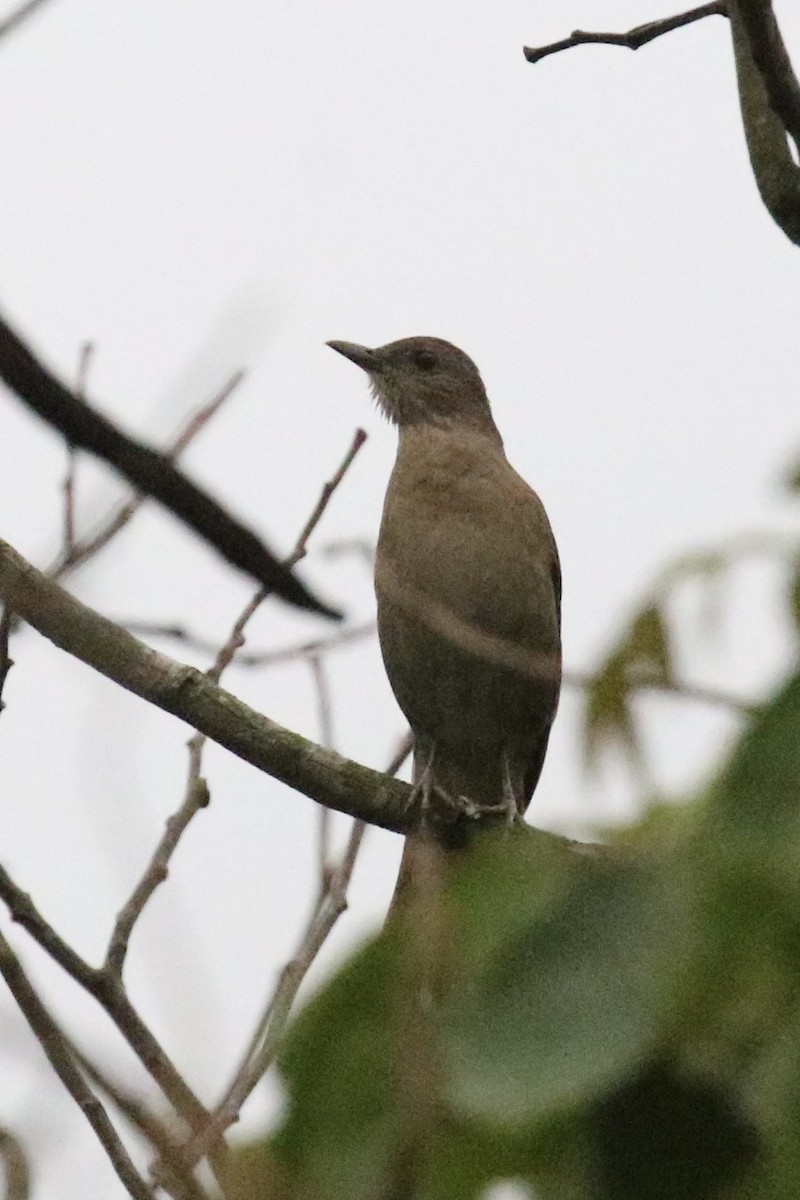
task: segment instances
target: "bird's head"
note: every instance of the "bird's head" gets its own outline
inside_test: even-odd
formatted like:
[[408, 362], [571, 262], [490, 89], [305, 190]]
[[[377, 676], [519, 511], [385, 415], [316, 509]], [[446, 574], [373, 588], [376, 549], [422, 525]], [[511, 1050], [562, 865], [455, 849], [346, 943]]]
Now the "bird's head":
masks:
[[389, 420], [401, 427], [424, 423], [442, 426], [457, 425], [489, 430], [494, 428], [487, 395], [477, 367], [465, 353], [447, 341], [431, 337], [410, 337], [373, 349], [345, 341], [328, 341], [328, 345], [367, 372], [374, 397]]

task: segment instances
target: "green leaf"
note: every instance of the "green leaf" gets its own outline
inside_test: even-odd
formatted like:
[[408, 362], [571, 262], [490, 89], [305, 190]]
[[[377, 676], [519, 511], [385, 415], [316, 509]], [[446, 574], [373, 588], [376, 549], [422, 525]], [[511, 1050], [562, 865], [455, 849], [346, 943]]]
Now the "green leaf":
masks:
[[800, 560], [794, 563], [792, 576], [789, 588], [789, 607], [790, 615], [796, 630], [800, 633]]
[[671, 648], [667, 625], [659, 608], [650, 604], [641, 611], [624, 631], [619, 640], [589, 683], [586, 691], [584, 725], [584, 747], [587, 764], [593, 765], [602, 746], [620, 744], [635, 762], [639, 761], [640, 747], [630, 700], [640, 683], [666, 683], [672, 678]]
[[[581, 854], [561, 840], [534, 830], [480, 834], [471, 846], [444, 857], [441, 904], [446, 936], [431, 957], [437, 973], [424, 1004], [409, 991], [409, 949], [415, 930], [383, 936], [356, 956], [295, 1021], [282, 1062], [290, 1093], [285, 1119], [271, 1146], [295, 1187], [292, 1200], [370, 1200], [397, 1193], [418, 1200], [477, 1200], [496, 1179], [519, 1178], [546, 1200], [794, 1200], [800, 1165], [800, 679], [792, 679], [751, 723], [702, 804], [675, 820], [650, 820], [618, 846]], [[417, 1013], [431, 1061], [409, 1090], [401, 1051], [409, 1013]], [[410, 1095], [421, 1102], [412, 1173], [403, 1176]], [[651, 658], [664, 657], [646, 622], [637, 635]], [[419, 1078], [432, 1084], [429, 1096], [420, 1091]]]
[[[745, 733], [710, 794], [709, 821], [720, 824], [724, 843], [750, 858], [756, 870], [763, 869], [766, 854], [777, 864], [789, 855], [796, 862], [800, 841], [800, 674], [788, 680], [773, 702], [761, 710]], [[792, 884], [798, 879], [792, 871]]]
[[[543, 869], [537, 843], [519, 839], [503, 844], [486, 839], [478, 872], [470, 875], [473, 911], [459, 929], [463, 973], [446, 1008], [442, 1031], [451, 1073], [453, 1106], [466, 1116], [513, 1129], [569, 1112], [627, 1073], [659, 1036], [682, 981], [671, 968], [683, 951], [685, 910], [679, 885], [680, 870], [664, 871], [655, 859], [612, 854], [595, 859], [575, 855], [561, 866], [561, 887], [553, 887], [551, 860]], [[494, 921], [491, 942], [483, 932], [476, 943], [471, 936], [473, 928], [484, 929], [497, 898], [507, 922]]]
[[393, 976], [393, 943], [389, 938], [371, 943], [356, 955], [296, 1019], [278, 1064], [290, 1085], [287, 1116], [274, 1142], [276, 1150], [300, 1184], [299, 1195], [312, 1194], [316, 1200], [345, 1197], [355, 1200], [380, 1195], [396, 1140], [392, 1078]]

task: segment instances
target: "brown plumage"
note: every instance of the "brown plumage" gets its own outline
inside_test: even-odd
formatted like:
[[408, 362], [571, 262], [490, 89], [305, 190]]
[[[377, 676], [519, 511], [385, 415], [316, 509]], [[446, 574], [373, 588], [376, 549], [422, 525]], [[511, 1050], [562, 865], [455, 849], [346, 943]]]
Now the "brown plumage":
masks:
[[542, 502], [508, 463], [479, 372], [465, 353], [441, 339], [414, 337], [372, 350], [345, 341], [328, 344], [368, 372], [374, 396], [399, 433], [398, 454], [385, 499], [375, 571], [380, 643], [389, 681], [414, 734], [414, 779], [417, 784], [483, 805], [503, 805], [514, 818], [526, 810], [541, 772], [560, 687], [560, 573], [556, 546]]

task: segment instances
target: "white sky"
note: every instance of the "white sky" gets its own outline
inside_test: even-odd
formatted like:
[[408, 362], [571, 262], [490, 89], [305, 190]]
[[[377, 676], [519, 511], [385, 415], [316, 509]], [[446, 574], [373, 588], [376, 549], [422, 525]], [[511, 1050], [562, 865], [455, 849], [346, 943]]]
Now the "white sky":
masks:
[[[185, 459], [194, 476], [287, 551], [359, 423], [371, 436], [314, 539], [375, 538], [395, 437], [372, 409], [362, 374], [323, 346], [330, 337], [377, 344], [415, 333], [443, 336], [462, 346], [480, 365], [511, 460], [545, 499], [563, 557], [565, 658], [571, 668], [591, 668], [660, 568], [677, 553], [748, 529], [794, 529], [797, 513], [780, 488], [781, 475], [798, 454], [798, 255], [758, 202], [740, 129], [727, 24], [714, 17], [638, 52], [586, 46], [530, 67], [520, 51], [582, 27], [623, 29], [665, 13], [657, 3], [408, 0], [403, 4], [310, 0], [56, 0], [0, 47], [0, 307], [65, 377], [74, 377], [81, 342], [96, 343], [88, 393], [127, 428], [159, 441], [240, 365], [248, 380]], [[68, 938], [93, 961], [184, 784], [186, 729], [28, 634], [17, 640], [0, 731], [3, 862]], [[314, 806], [214, 747], [205, 759], [214, 802], [190, 831], [134, 939], [129, 971], [134, 995], [203, 1099], [214, 1101], [274, 975], [289, 953], [313, 893]], [[117, 543], [70, 584], [81, 598], [110, 615], [180, 621], [220, 641], [252, 589], [189, 535], [149, 507]], [[0, 995], [0, 1122], [22, 1134], [35, 1155], [39, 1195], [121, 1197], [122, 1190], [7, 999]], [[700, 635], [697, 596], [678, 604], [686, 678], [751, 696], [777, 679], [789, 645], [774, 573], [753, 568], [737, 574], [718, 639]], [[57, 546], [64, 448], [9, 395], [0, 396], [0, 535], [41, 565]], [[567, 832], [638, 812], [637, 790], [618, 763], [588, 780], [580, 766], [577, 700], [567, 693], [530, 820]], [[330, 657], [338, 749], [373, 766], [385, 763], [403, 726], [372, 643]], [[732, 729], [721, 716], [674, 700], [645, 704], [656, 780], [676, 795], [696, 784]], [[319, 733], [310, 671], [302, 664], [258, 674], [232, 670], [226, 684], [271, 717], [313, 737]], [[371, 833], [331, 958], [376, 926], [392, 886], [400, 839]], [[14, 941], [72, 1030], [121, 1070], [128, 1061], [110, 1030], [16, 930]], [[374, 611], [369, 572], [359, 560], [311, 556], [303, 575], [356, 621]], [[325, 632], [325, 623], [273, 604], [253, 623], [251, 644], [276, 646]], [[116, 493], [105, 471], [85, 463], [79, 478], [79, 517], [91, 520]], [[785, 0], [777, 8], [788, 43], [800, 61], [800, 12]]]

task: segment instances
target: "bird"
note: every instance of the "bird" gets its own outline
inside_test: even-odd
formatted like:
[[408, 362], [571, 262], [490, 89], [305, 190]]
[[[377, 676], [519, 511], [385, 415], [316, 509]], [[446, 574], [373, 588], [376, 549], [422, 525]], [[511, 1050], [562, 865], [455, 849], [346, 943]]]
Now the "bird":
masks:
[[478, 368], [463, 350], [438, 337], [408, 337], [374, 349], [342, 340], [326, 344], [365, 371], [379, 408], [399, 432], [397, 455], [386, 493], [376, 554], [375, 579], [380, 647], [388, 680], [413, 734], [413, 788], [421, 796], [423, 817], [433, 796], [467, 814], [500, 813], [511, 823], [522, 820], [540, 776], [559, 699], [561, 676], [561, 572], [555, 538], [541, 500], [509, 463]]

